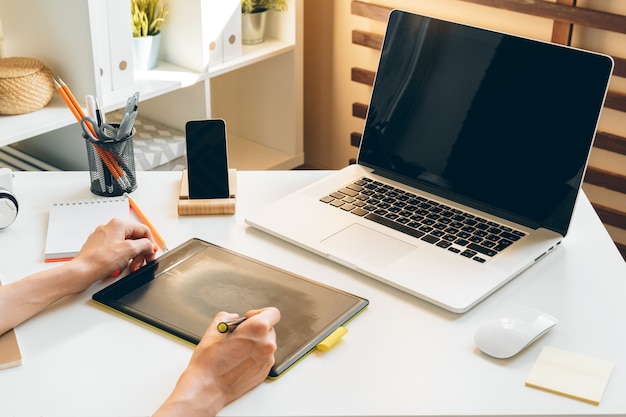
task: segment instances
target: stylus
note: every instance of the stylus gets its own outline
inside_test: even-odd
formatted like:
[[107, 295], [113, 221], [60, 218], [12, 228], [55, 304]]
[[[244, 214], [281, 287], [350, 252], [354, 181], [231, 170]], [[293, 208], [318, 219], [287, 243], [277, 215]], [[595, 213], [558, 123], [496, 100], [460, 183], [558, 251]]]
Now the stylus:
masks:
[[245, 316], [231, 321], [218, 323], [217, 328], [217, 330], [221, 333], [228, 333], [234, 331], [237, 327], [239, 325], [245, 321], [246, 317]]

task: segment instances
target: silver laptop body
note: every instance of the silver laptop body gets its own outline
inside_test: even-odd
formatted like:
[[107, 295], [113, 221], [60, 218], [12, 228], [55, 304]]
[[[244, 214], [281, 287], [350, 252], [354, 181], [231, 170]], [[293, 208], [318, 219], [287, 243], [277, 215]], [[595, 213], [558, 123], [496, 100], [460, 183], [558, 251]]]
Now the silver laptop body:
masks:
[[607, 56], [396, 10], [390, 14], [357, 162], [246, 216], [246, 222], [250, 225], [455, 313], [465, 312], [555, 248], [565, 237], [583, 177], [614, 62]]

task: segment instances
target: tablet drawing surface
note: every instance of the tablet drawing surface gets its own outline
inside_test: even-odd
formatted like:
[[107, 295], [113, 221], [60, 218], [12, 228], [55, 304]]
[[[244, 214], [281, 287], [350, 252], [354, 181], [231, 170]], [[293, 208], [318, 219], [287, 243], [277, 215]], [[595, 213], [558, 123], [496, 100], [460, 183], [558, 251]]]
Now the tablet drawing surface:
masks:
[[272, 377], [278, 376], [331, 333], [367, 306], [368, 301], [362, 298], [271, 266], [198, 239], [191, 239], [148, 265], [95, 294], [92, 298], [97, 301], [190, 342], [198, 343], [217, 312], [226, 311], [244, 315], [248, 310], [271, 306], [277, 307], [281, 313], [281, 321], [276, 325], [277, 343], [276, 362], [270, 373]]

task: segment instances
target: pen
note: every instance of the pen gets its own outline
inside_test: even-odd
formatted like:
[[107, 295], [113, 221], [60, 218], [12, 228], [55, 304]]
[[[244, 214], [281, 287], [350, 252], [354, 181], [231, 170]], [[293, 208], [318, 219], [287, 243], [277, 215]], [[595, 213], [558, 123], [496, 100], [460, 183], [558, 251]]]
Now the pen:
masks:
[[130, 206], [136, 213], [141, 220], [150, 230], [157, 241], [157, 243], [161, 246], [164, 251], [168, 251], [168, 248], [166, 246], [165, 241], [162, 236], [161, 236], [153, 225], [148, 219], [143, 212], [132, 198], [127, 193], [123, 193], [128, 199]]
[[245, 316], [234, 320], [226, 322], [222, 322], [218, 323], [217, 328], [218, 332], [223, 333], [228, 333], [233, 331], [242, 323], [246, 320]]
[[[91, 117], [94, 120], [96, 120], [98, 111], [97, 102], [94, 96], [90, 95], [85, 96], [86, 106], [86, 110], [87, 116]], [[98, 181], [102, 192], [107, 192], [108, 190], [106, 185], [106, 181], [104, 177], [108, 178], [108, 174], [103, 176], [99, 176]], [[104, 172], [103, 162], [101, 158], [93, 158], [96, 165], [96, 170], [99, 172]], [[102, 124], [98, 121], [99, 126]]]

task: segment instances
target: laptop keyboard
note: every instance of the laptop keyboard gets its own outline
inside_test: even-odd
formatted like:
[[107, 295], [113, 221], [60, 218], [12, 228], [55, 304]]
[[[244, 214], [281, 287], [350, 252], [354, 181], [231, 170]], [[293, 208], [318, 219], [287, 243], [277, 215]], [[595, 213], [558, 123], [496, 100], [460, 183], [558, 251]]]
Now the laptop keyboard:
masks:
[[435, 246], [475, 261], [483, 263], [495, 256], [523, 237], [525, 233], [500, 224], [397, 188], [366, 177], [364, 177], [320, 199], [321, 202], [394, 229], [420, 239]]

